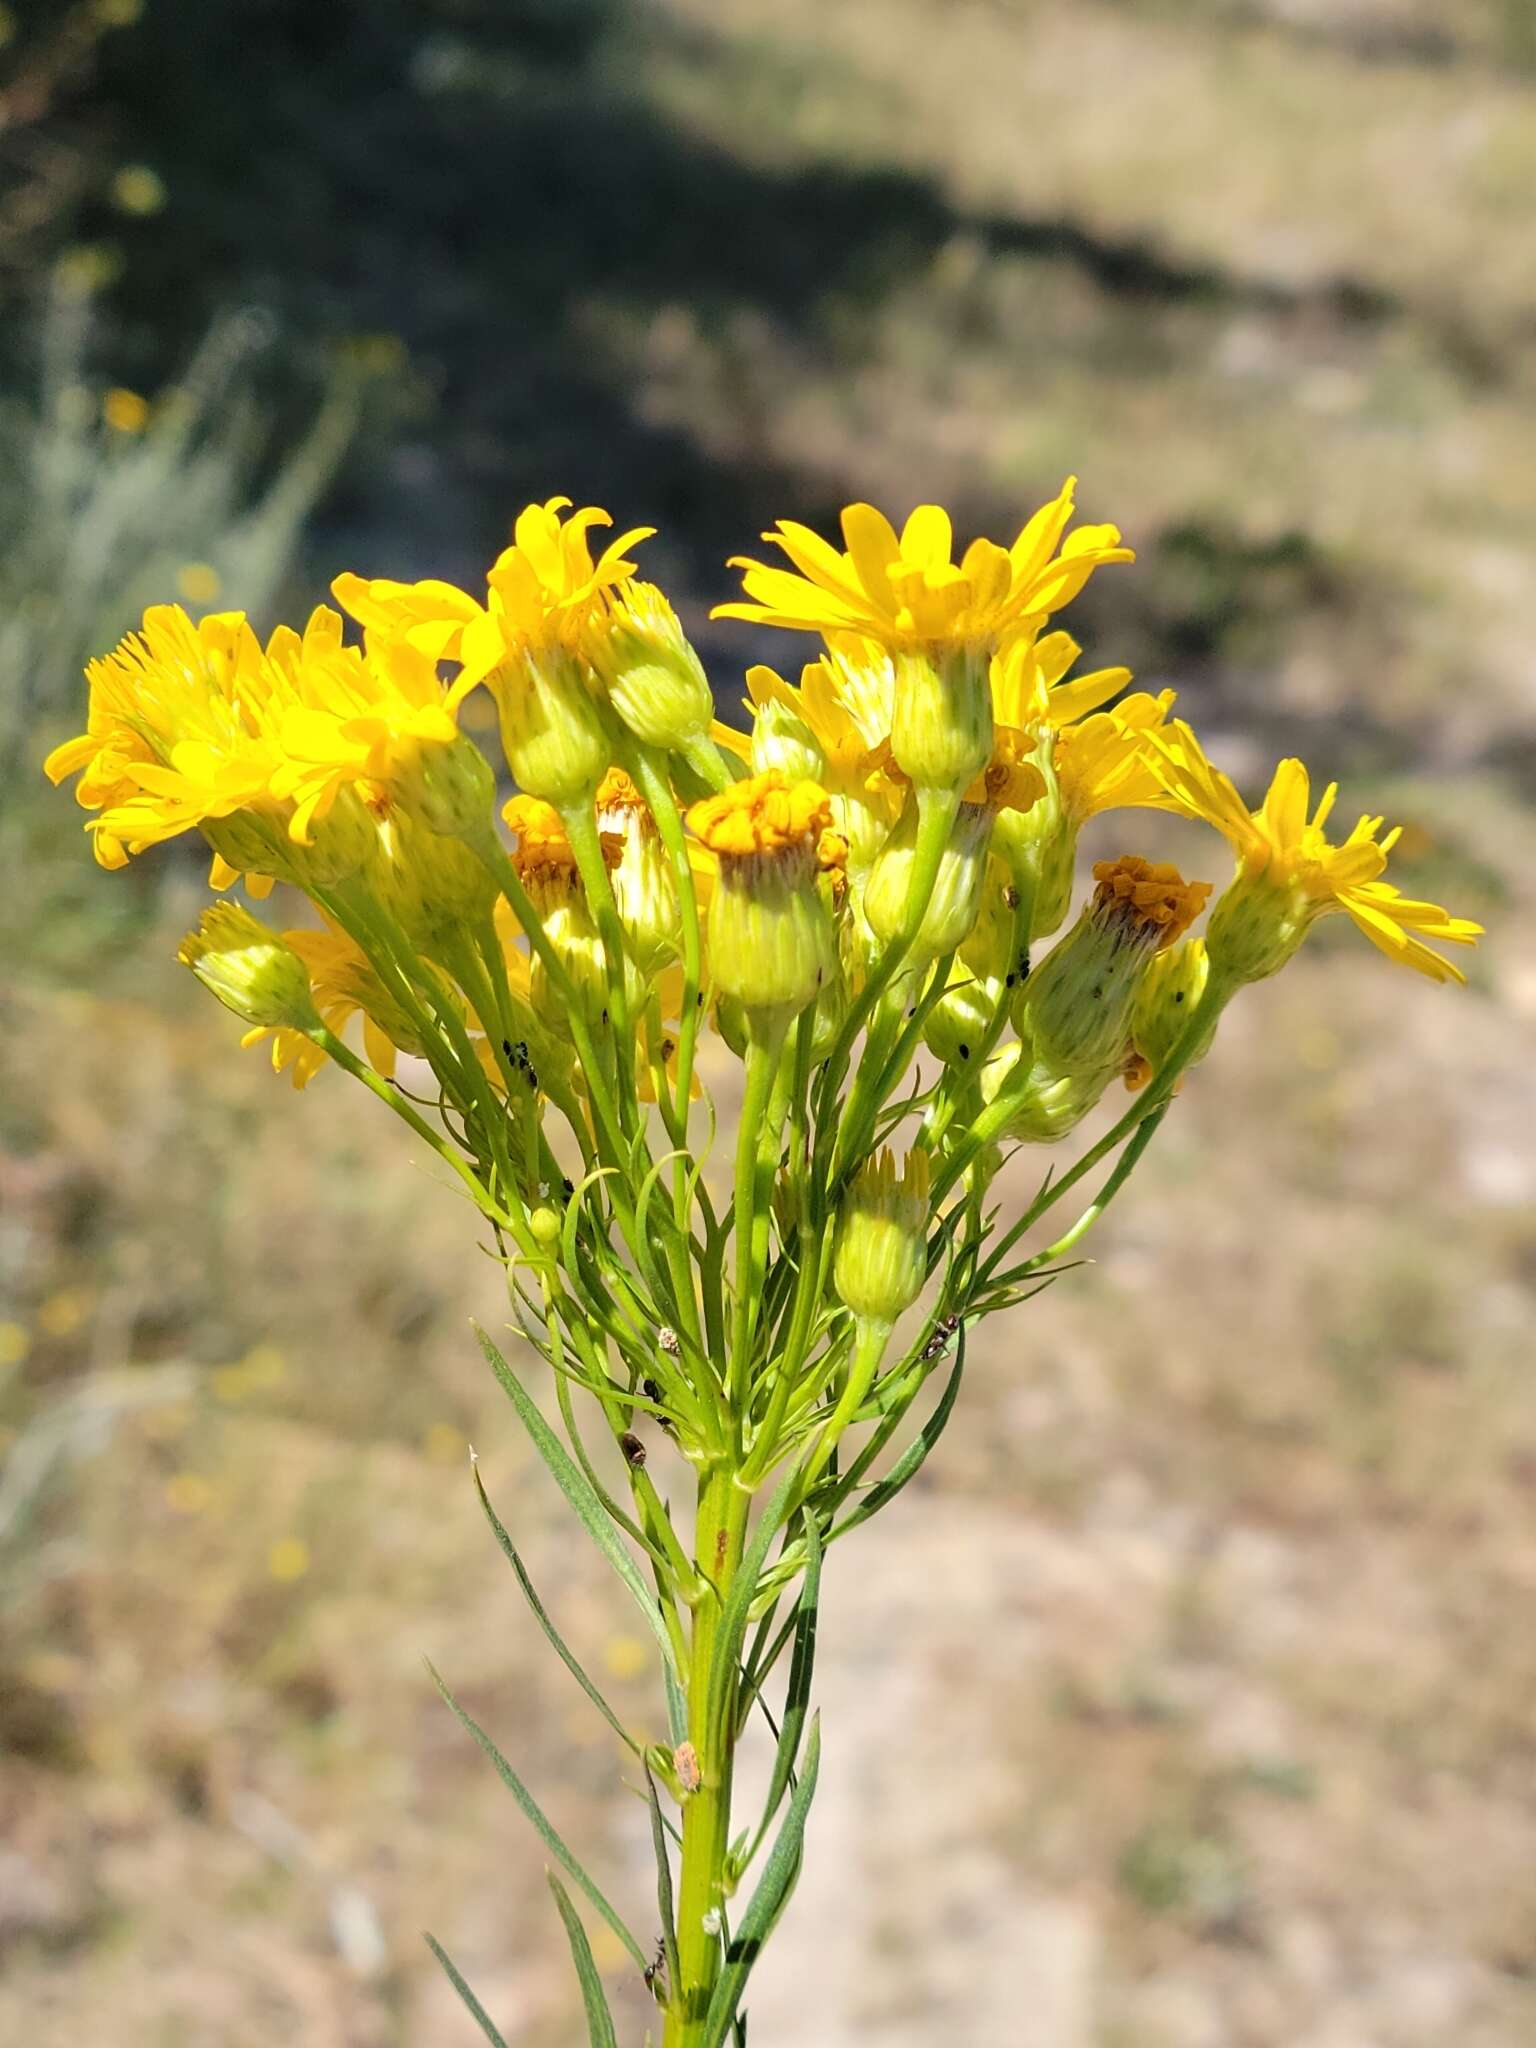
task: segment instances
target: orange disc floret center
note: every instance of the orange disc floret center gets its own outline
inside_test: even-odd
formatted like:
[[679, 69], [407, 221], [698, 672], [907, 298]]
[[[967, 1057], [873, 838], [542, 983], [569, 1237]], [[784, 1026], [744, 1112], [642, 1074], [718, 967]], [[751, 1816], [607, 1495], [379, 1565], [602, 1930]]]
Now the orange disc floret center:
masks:
[[[550, 803], [525, 795], [517, 795], [503, 807], [503, 817], [519, 841], [511, 860], [525, 886], [535, 881], [551, 884], [560, 883], [574, 889], [578, 879], [578, 863], [559, 813]], [[614, 867], [621, 856], [621, 845], [613, 833], [602, 832], [598, 837], [606, 866]]]
[[1097, 886], [1094, 900], [1095, 910], [1113, 917], [1165, 947], [1180, 937], [1201, 913], [1212, 890], [1210, 883], [1186, 881], [1173, 863], [1153, 863], [1140, 856], [1130, 855], [1096, 863], [1092, 871]]
[[696, 836], [721, 859], [780, 854], [812, 847], [832, 824], [830, 797], [818, 783], [807, 779], [792, 782], [777, 769], [739, 782], [690, 808], [687, 819]]

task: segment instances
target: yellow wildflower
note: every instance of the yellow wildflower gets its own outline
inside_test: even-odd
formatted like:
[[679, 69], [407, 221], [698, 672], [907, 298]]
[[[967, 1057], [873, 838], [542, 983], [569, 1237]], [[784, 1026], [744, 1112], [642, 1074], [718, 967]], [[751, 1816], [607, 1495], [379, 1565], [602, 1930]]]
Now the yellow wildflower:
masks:
[[1383, 832], [1383, 818], [1364, 815], [1341, 843], [1331, 843], [1323, 830], [1337, 798], [1337, 784], [1329, 784], [1313, 809], [1309, 771], [1294, 757], [1280, 762], [1259, 809], [1250, 811], [1230, 779], [1212, 765], [1192, 729], [1180, 720], [1164, 735], [1157, 735], [1149, 757], [1176, 807], [1213, 825], [1227, 837], [1237, 855], [1237, 876], [1213, 912], [1207, 941], [1212, 971], [1242, 982], [1263, 978], [1287, 962], [1318, 918], [1342, 910], [1383, 953], [1435, 981], [1466, 980], [1461, 970], [1426, 942], [1474, 945], [1483, 928], [1433, 903], [1407, 898], [1381, 878], [1402, 828]]
[[733, 557], [732, 566], [742, 568], [748, 601], [719, 606], [714, 615], [826, 634], [853, 632], [894, 651], [997, 648], [1028, 619], [1043, 619], [1076, 596], [1098, 565], [1134, 559], [1115, 526], [1086, 526], [1067, 533], [1074, 508], [1075, 479], [1069, 479], [1056, 499], [1033, 515], [1010, 548], [977, 538], [955, 564], [949, 515], [937, 505], [919, 505], [898, 534], [886, 517], [870, 504], [852, 504], [841, 514], [844, 553], [798, 522], [784, 521], [763, 537], [788, 556], [792, 572]]
[[1096, 892], [1070, 933], [1046, 957], [1025, 982], [1016, 1003], [1014, 1023], [1036, 1066], [1055, 1076], [1068, 1074], [1107, 1082], [1129, 1051], [1132, 1010], [1154, 953], [1176, 941], [1200, 913], [1210, 893], [1210, 884], [1186, 881], [1173, 865], [1127, 856], [1095, 865]]
[[772, 771], [738, 783], [690, 807], [687, 823], [717, 859], [716, 882], [710, 898], [708, 929], [711, 971], [716, 991], [751, 1011], [778, 1011], [793, 1017], [810, 1002], [835, 968], [831, 921], [816, 886], [818, 858], [823, 849], [833, 858], [843, 845], [827, 839], [833, 816], [826, 792], [811, 780], [790, 783], [782, 774]]
[[893, 772], [889, 744], [895, 688], [895, 666], [882, 648], [851, 635], [838, 636], [819, 659], [804, 666], [798, 688], [764, 664], [747, 671], [748, 705], [755, 721], [750, 739], [717, 723], [715, 739], [748, 760], [759, 774], [776, 768], [792, 781], [804, 778], [820, 782], [830, 796], [835, 822], [848, 841], [854, 870], [867, 868], [902, 806], [903, 791]]
[[119, 387], [107, 391], [102, 402], [102, 413], [106, 424], [119, 433], [130, 436], [140, 434], [148, 423], [150, 408], [147, 399], [141, 394], [130, 389]]
[[1058, 631], [1037, 639], [1027, 634], [1015, 640], [992, 661], [990, 676], [994, 715], [999, 724], [1029, 730], [1042, 726], [1061, 728], [1102, 707], [1132, 680], [1129, 668], [1111, 667], [1066, 680], [1082, 649], [1066, 632]]

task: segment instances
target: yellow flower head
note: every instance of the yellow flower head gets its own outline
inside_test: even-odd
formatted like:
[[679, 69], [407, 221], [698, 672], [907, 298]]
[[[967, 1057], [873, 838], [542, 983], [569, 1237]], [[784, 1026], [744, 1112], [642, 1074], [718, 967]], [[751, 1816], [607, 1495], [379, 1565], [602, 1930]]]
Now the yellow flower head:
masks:
[[770, 771], [733, 784], [718, 794], [694, 804], [687, 813], [688, 824], [709, 849], [721, 857], [738, 859], [812, 848], [822, 832], [831, 827], [832, 813], [826, 791], [810, 779], [791, 783], [780, 772]]
[[735, 557], [749, 601], [717, 607], [716, 615], [825, 634], [858, 633], [893, 651], [994, 650], [1028, 620], [1041, 620], [1076, 596], [1098, 565], [1134, 559], [1114, 526], [1086, 526], [1067, 533], [1074, 507], [1075, 479], [1069, 479], [1056, 499], [1032, 516], [1009, 549], [983, 538], [972, 542], [956, 564], [950, 516], [937, 505], [918, 506], [898, 534], [886, 517], [870, 504], [852, 504], [842, 513], [843, 554], [798, 522], [784, 521], [763, 537], [788, 556], [791, 572]]
[[326, 816], [341, 792], [350, 787], [378, 813], [399, 800], [437, 831], [465, 830], [489, 814], [493, 785], [488, 763], [459, 731], [438, 678], [435, 660], [403, 638], [385, 639], [371, 634], [365, 651], [342, 643], [340, 617], [319, 607], [301, 635], [280, 627], [268, 645], [268, 660], [284, 677], [286, 700], [274, 724], [282, 759], [271, 780], [272, 793], [293, 802], [290, 837], [307, 844], [313, 822]]
[[561, 519], [571, 500], [558, 497], [525, 507], [515, 522], [513, 541], [489, 570], [486, 604], [443, 582], [401, 584], [342, 577], [334, 587], [339, 601], [371, 630], [403, 641], [431, 660], [454, 659], [461, 668], [444, 701], [451, 712], [481, 682], [488, 685], [497, 705], [504, 749], [515, 780], [529, 792], [556, 803], [587, 802], [612, 756], [592, 693], [597, 679], [590, 663], [590, 637], [604, 617], [607, 595], [634, 575], [626, 550], [654, 529], [631, 528], [594, 559], [588, 537], [593, 528], [612, 524], [608, 513], [590, 506]]
[[195, 624], [180, 606], [156, 606], [146, 611], [140, 632], [128, 634], [112, 652], [88, 663], [89, 702], [87, 732], [55, 749], [43, 765], [53, 781], [78, 772], [77, 797], [82, 806], [102, 813], [90, 828], [101, 864], [119, 868], [131, 854], [191, 829], [253, 809], [275, 825], [282, 807], [270, 799], [269, 783], [279, 758], [270, 715], [273, 687], [258, 644], [241, 614], [211, 614]]
[[611, 525], [610, 515], [596, 507], [583, 508], [561, 521], [571, 499], [556, 497], [524, 508], [515, 521], [513, 542], [488, 571], [488, 604], [482, 605], [457, 587], [434, 578], [411, 584], [343, 575], [332, 584], [338, 602], [369, 631], [404, 640], [434, 660], [449, 658], [464, 664], [454, 689], [456, 701], [511, 653], [551, 650], [577, 651], [608, 589], [633, 575], [635, 564], [624, 557], [628, 548], [655, 530], [635, 527], [618, 538], [594, 562], [588, 539], [593, 528]]
[[707, 916], [710, 964], [715, 991], [752, 1014], [774, 1012], [789, 1018], [807, 1007], [836, 969], [830, 913], [816, 886], [818, 858], [845, 856], [847, 846], [832, 830], [831, 806], [825, 790], [809, 779], [793, 783], [774, 770], [738, 783], [690, 808], [687, 822], [718, 863]]
[[1130, 1047], [1131, 1019], [1136, 998], [1157, 952], [1175, 942], [1198, 916], [1210, 893], [1210, 884], [1186, 881], [1174, 866], [1130, 855], [1095, 865], [1096, 892], [1072, 929], [1029, 976], [1016, 1000], [1014, 1022], [1040, 1076], [1072, 1075], [1102, 1087], [1123, 1064]]
[[1067, 681], [1068, 674], [1082, 649], [1066, 632], [1058, 631], [1037, 639], [1029, 635], [1020, 636], [993, 659], [990, 675], [994, 714], [998, 724], [1029, 731], [1043, 727], [1064, 727], [1102, 707], [1130, 683], [1132, 671], [1123, 667], [1104, 668]]
[[1092, 872], [1097, 885], [1093, 902], [1094, 915], [1106, 924], [1150, 935], [1157, 949], [1168, 947], [1185, 932], [1201, 912], [1211, 892], [1211, 883], [1187, 882], [1172, 863], [1153, 863], [1140, 856], [1128, 855], [1096, 863]]
[[1363, 815], [1344, 841], [1331, 843], [1324, 830], [1337, 796], [1337, 784], [1329, 784], [1313, 808], [1308, 770], [1295, 758], [1280, 762], [1259, 809], [1250, 812], [1233, 783], [1210, 762], [1192, 729], [1180, 720], [1158, 739], [1149, 757], [1176, 807], [1217, 827], [1237, 853], [1238, 876], [1213, 913], [1208, 943], [1212, 969], [1243, 981], [1262, 978], [1286, 962], [1317, 918], [1342, 909], [1383, 953], [1436, 981], [1465, 980], [1463, 972], [1426, 942], [1474, 945], [1483, 928], [1432, 903], [1407, 898], [1381, 878], [1401, 827], [1383, 833], [1383, 818]]
[[748, 707], [754, 718], [750, 738], [718, 724], [713, 731], [718, 742], [745, 759], [760, 773], [776, 768], [792, 781], [808, 778], [823, 784], [831, 798], [834, 820], [849, 843], [855, 867], [867, 867], [901, 808], [904, 790], [893, 774], [889, 740], [895, 684], [894, 665], [885, 650], [852, 636], [839, 636], [820, 659], [804, 666], [799, 686], [792, 685], [771, 668], [760, 664], [747, 671]]
[[1145, 692], [1135, 692], [1107, 711], [1097, 711], [1056, 732], [1053, 760], [1062, 813], [1075, 827], [1106, 810], [1135, 807], [1169, 808], [1167, 788], [1149, 737], [1162, 728], [1175, 699], [1175, 692], [1166, 689], [1155, 697]]
[[652, 527], [635, 527], [618, 536], [594, 560], [588, 538], [593, 529], [613, 524], [609, 513], [593, 506], [574, 511], [561, 520], [572, 500], [559, 496], [524, 508], [515, 521], [513, 543], [498, 557], [488, 574], [489, 603], [464, 629], [461, 651], [464, 672], [454, 686], [457, 698], [514, 653], [579, 653], [603, 605], [605, 594], [634, 575], [635, 565], [625, 551], [654, 532]]

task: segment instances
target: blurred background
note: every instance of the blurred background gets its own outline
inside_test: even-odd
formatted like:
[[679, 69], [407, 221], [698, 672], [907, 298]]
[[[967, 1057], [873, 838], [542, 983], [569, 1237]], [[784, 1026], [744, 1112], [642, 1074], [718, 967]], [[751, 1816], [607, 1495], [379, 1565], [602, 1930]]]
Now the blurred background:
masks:
[[579, 2025], [535, 1840], [429, 1687], [429, 1653], [642, 1925], [650, 1847], [612, 1744], [539, 1640], [475, 1509], [463, 1468], [469, 1441], [547, 1599], [623, 1708], [650, 1724], [654, 1675], [601, 1562], [576, 1548], [467, 1332], [502, 1311], [463, 1208], [334, 1075], [297, 1099], [172, 963], [203, 863], [169, 855], [107, 878], [36, 763], [81, 717], [80, 664], [153, 600], [301, 612], [339, 569], [476, 582], [522, 502], [559, 491], [662, 528], [646, 562], [675, 592], [730, 704], [746, 661], [796, 651], [705, 620], [731, 554], [780, 513], [828, 526], [845, 499], [948, 501], [965, 529], [1008, 532], [1073, 469], [1085, 517], [1121, 522], [1141, 562], [1098, 578], [1071, 618], [1091, 657], [1169, 685], [1248, 786], [1289, 748], [1346, 781], [1342, 805], [1406, 819], [1401, 881], [1491, 925], [1465, 995], [1402, 974], [1330, 925], [1284, 978], [1243, 998], [1084, 1269], [982, 1337], [942, 1457], [831, 1569], [821, 1677], [829, 1740], [806, 1877], [751, 2002], [761, 2048], [925, 2048], [935, 2040], [1055, 2048], [1512, 2048], [1536, 2038], [1536, 1151], [1535, 823], [1536, 7], [1507, 0], [9, 0], [0, 30], [0, 2038], [38, 2048], [448, 2048], [473, 2036], [418, 1936], [430, 1924], [518, 2048], [569, 2044]]

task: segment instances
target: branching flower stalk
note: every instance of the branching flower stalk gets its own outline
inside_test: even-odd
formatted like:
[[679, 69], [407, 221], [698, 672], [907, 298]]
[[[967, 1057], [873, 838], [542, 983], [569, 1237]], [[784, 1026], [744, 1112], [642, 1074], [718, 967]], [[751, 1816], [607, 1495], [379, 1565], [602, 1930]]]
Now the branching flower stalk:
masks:
[[[895, 1499], [935, 1446], [956, 1404], [968, 1331], [1042, 1287], [1122, 1189], [1238, 990], [1279, 970], [1320, 918], [1342, 910], [1386, 953], [1438, 981], [1461, 976], [1430, 941], [1470, 944], [1479, 928], [1383, 880], [1394, 836], [1369, 816], [1335, 844], [1299, 762], [1283, 762], [1257, 810], [1209, 760], [1192, 730], [1115, 667], [1073, 678], [1078, 646], [1049, 623], [1100, 567], [1132, 559], [1114, 526], [1074, 526], [1071, 483], [1007, 547], [977, 539], [956, 562], [948, 516], [924, 505], [898, 531], [867, 504], [842, 514], [843, 549], [788, 521], [769, 536], [790, 566], [743, 563], [745, 598], [720, 612], [820, 639], [798, 683], [752, 669], [744, 732], [714, 722], [710, 685], [665, 596], [635, 576], [639, 528], [592, 553], [607, 514], [557, 499], [525, 509], [480, 598], [446, 584], [340, 578], [335, 610], [260, 643], [243, 616], [152, 608], [140, 632], [91, 665], [88, 730], [49, 757], [53, 779], [76, 773], [97, 857], [107, 868], [189, 830], [209, 841], [216, 890], [302, 890], [316, 916], [280, 933], [222, 894], [180, 955], [298, 1086], [336, 1066], [385, 1104], [461, 1186], [507, 1275], [513, 1326], [548, 1373], [513, 1368], [487, 1336], [486, 1356], [567, 1502], [634, 1599], [657, 1650], [663, 1715], [651, 1730], [626, 1728], [565, 1642], [484, 1489], [483, 1509], [545, 1636], [633, 1758], [657, 1850], [656, 1913], [622, 1916], [597, 1887], [492, 1739], [455, 1705], [548, 1848], [593, 2045], [618, 2039], [578, 1903], [608, 1923], [655, 1999], [664, 2048], [745, 2041], [745, 1983], [799, 1873], [821, 1742], [810, 1702], [824, 1554]], [[1077, 836], [1087, 818], [1125, 807], [1204, 819], [1231, 843], [1237, 868], [1196, 937], [1211, 887], [1133, 852], [1095, 865], [1087, 898], [1069, 925]], [[1002, 1164], [1026, 1147], [1062, 1145], [1121, 1079], [1131, 1092], [1122, 1113], [1010, 1219], [991, 1199]], [[764, 1810], [744, 1820], [733, 1797], [737, 1747], [759, 1713], [776, 1745]], [[468, 694], [492, 696], [514, 793], [497, 820], [498, 772], [458, 724]], [[730, 1062], [741, 1067], [734, 1148], [719, 1138], [707, 1080], [731, 1093]], [[432, 1944], [487, 2039], [500, 2037], [463, 1976]]]

